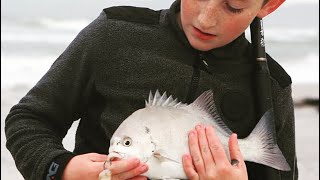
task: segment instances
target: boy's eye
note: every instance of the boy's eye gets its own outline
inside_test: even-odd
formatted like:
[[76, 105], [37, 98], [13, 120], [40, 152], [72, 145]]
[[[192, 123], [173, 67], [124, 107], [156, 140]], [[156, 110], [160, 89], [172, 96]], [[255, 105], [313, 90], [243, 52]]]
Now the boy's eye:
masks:
[[228, 10], [233, 13], [237, 14], [242, 12], [243, 10], [241, 7], [240, 9], [232, 7], [229, 3], [225, 3]]

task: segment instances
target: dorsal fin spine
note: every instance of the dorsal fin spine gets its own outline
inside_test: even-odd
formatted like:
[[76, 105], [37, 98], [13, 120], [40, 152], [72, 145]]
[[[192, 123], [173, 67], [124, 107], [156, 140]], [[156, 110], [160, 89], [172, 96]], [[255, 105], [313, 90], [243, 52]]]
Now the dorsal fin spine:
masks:
[[168, 98], [166, 92], [163, 93], [163, 95], [160, 94], [158, 90], [156, 90], [156, 92], [154, 96], [153, 97], [151, 90], [149, 94], [148, 102], [146, 102], [146, 107], [149, 106], [162, 106], [166, 107], [166, 106], [170, 107], [174, 107], [177, 108], [182, 106], [186, 106], [186, 104], [179, 102], [177, 98], [175, 99], [173, 99], [171, 95]]
[[232, 133], [232, 132], [226, 125], [223, 121], [218, 112], [213, 98], [213, 94], [212, 90], [207, 90], [198, 97], [194, 102], [190, 104], [191, 108], [196, 108], [201, 111], [203, 111], [209, 114], [211, 118], [214, 118], [214, 121], [216, 124], [218, 126], [225, 132], [229, 135], [233, 134]]

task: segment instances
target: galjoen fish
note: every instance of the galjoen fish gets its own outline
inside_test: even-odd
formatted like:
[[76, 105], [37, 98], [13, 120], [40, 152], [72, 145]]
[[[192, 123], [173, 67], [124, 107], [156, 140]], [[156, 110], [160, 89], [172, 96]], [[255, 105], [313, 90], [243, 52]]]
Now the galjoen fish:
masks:
[[[136, 157], [147, 164], [149, 168], [147, 172], [142, 174], [150, 179], [188, 179], [183, 169], [182, 162], [182, 158], [183, 154], [189, 153], [188, 142], [188, 132], [198, 124], [209, 125], [214, 127], [217, 135], [224, 147], [229, 160], [230, 158], [228, 144], [229, 137], [232, 133], [219, 116], [213, 98], [213, 92], [209, 90], [202, 94], [190, 105], [179, 102], [171, 96], [167, 97], [166, 92], [161, 96], [157, 90], [154, 97], [151, 92], [144, 108], [140, 109], [136, 111], [121, 123], [111, 138], [108, 158], [111, 160], [115, 158], [124, 159], [131, 157]], [[249, 161], [265, 165], [279, 170], [288, 171], [290, 167], [277, 144], [274, 144], [272, 122], [272, 112], [268, 111], [263, 116], [249, 136], [243, 139], [238, 140], [241, 152], [245, 161]], [[103, 172], [100, 178], [103, 179]]]

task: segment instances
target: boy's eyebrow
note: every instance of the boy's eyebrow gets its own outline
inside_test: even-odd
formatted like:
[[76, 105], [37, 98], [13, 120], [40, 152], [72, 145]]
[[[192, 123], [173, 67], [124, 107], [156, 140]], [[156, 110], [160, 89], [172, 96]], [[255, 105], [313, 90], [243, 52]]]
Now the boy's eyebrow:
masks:
[[250, 2], [250, 0], [229, 0], [232, 1], [236, 1], [246, 3], [246, 2]]
[[235, 2], [242, 3], [246, 4], [251, 2], [251, 0], [226, 0], [228, 1]]

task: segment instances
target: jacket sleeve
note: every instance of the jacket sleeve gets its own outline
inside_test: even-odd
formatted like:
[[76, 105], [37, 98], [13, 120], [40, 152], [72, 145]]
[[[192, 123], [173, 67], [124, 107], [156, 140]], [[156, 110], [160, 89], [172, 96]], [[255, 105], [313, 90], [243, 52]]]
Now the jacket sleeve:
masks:
[[295, 128], [294, 109], [292, 97], [291, 92], [292, 94], [291, 85], [284, 88], [278, 86], [274, 86], [273, 92], [276, 96], [273, 96], [274, 108], [276, 122], [277, 142], [282, 152], [285, 157], [291, 168], [291, 171], [279, 171], [282, 180], [287, 180], [298, 179], [298, 172], [296, 155], [295, 138]]
[[88, 85], [92, 76], [91, 69], [93, 59], [92, 50], [92, 42], [99, 34], [98, 29], [105, 27], [102, 15], [101, 15], [77, 35], [77, 36], [62, 54], [56, 60], [45, 75], [40, 80], [16, 105], [12, 107], [5, 121], [5, 132], [7, 140], [6, 145], [13, 157], [17, 167], [25, 179], [37, 180], [40, 179], [59, 179], [67, 163], [75, 154], [66, 150], [62, 145], [62, 141], [73, 122], [81, 117], [82, 110], [85, 104], [83, 99], [85, 90]]

